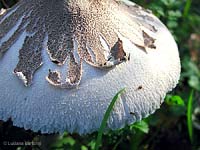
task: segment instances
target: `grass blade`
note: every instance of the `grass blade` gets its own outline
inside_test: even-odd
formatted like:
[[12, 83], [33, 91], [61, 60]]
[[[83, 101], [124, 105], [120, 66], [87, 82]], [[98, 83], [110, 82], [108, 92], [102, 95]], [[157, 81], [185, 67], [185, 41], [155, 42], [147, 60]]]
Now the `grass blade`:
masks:
[[192, 113], [193, 105], [192, 107], [193, 101], [193, 97], [194, 91], [193, 89], [190, 93], [189, 100], [188, 98], [187, 112], [187, 122], [188, 132], [191, 143], [193, 143], [193, 130], [192, 117]]
[[101, 123], [101, 125], [99, 129], [96, 143], [95, 148], [95, 150], [98, 150], [101, 143], [102, 139], [103, 132], [106, 126], [107, 121], [113, 108], [115, 103], [119, 97], [125, 90], [125, 88], [121, 90], [113, 97], [113, 98], [107, 110], [106, 111], [106, 112], [103, 119]]
[[187, 0], [186, 3], [183, 14], [184, 17], [187, 17], [189, 13], [189, 11], [191, 7], [192, 0]]

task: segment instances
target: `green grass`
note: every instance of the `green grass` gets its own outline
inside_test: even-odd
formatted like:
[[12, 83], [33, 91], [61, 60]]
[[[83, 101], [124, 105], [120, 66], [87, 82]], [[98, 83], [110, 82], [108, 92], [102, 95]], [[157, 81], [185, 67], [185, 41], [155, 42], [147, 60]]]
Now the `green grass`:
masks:
[[101, 125], [99, 129], [96, 142], [95, 149], [96, 150], [98, 150], [100, 146], [102, 139], [103, 132], [106, 126], [107, 121], [109, 118], [110, 114], [113, 109], [115, 103], [118, 99], [121, 94], [125, 91], [125, 87], [124, 89], [120, 90], [113, 98], [107, 110], [106, 111], [106, 112], [103, 119], [101, 123]]
[[187, 122], [188, 132], [191, 143], [193, 143], [193, 131], [192, 116], [192, 112], [193, 108], [192, 103], [193, 105], [193, 99], [194, 91], [193, 89], [190, 93], [189, 100], [188, 98], [187, 112]]

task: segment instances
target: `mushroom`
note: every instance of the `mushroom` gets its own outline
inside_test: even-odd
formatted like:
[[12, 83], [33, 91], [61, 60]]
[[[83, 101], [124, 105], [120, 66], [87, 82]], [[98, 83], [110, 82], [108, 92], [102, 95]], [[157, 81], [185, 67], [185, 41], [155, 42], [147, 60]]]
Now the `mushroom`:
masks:
[[57, 1], [43, 0], [22, 0], [13, 7], [5, 12], [0, 18], [0, 111], [0, 120], [6, 121], [11, 118], [15, 126], [21, 127], [44, 133], [53, 133], [57, 132], [61, 133], [65, 131], [74, 132], [81, 134], [91, 133], [99, 129], [103, 116], [113, 97], [122, 87], [127, 89], [118, 99], [107, 123], [107, 129], [114, 129], [121, 128], [128, 124], [131, 124], [153, 113], [160, 107], [167, 92], [172, 90], [178, 82], [180, 74], [180, 60], [177, 46], [172, 36], [166, 27], [150, 11], [143, 8], [134, 3], [127, 0], [61, 0]]

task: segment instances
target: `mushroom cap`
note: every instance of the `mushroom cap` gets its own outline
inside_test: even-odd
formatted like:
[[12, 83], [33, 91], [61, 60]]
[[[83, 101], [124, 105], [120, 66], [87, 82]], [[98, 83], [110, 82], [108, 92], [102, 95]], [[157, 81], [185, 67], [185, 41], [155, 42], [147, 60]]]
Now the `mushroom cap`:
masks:
[[177, 46], [172, 36], [166, 27], [149, 11], [127, 0], [78, 0], [70, 1], [62, 0], [52, 3], [47, 0], [21, 0], [18, 4], [4, 13], [0, 18], [0, 65], [0, 119], [5, 121], [11, 118], [15, 126], [21, 127], [44, 133], [51, 133], [68, 131], [83, 134], [94, 132], [99, 128], [105, 112], [109, 105], [114, 95], [123, 88], [127, 90], [121, 95], [116, 103], [107, 123], [107, 128], [114, 129], [121, 128], [128, 124], [131, 124], [151, 114], [160, 107], [167, 92], [172, 90], [178, 82], [180, 74], [180, 60]]

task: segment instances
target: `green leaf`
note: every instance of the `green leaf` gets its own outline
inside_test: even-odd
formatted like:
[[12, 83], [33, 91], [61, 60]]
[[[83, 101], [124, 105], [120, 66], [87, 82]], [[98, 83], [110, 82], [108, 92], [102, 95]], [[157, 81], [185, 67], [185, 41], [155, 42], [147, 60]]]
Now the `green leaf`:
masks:
[[87, 146], [90, 147], [91, 150], [94, 150], [95, 148], [96, 142], [94, 138], [93, 140], [88, 143]]
[[149, 131], [149, 126], [146, 122], [142, 120], [142, 121], [134, 123], [135, 124], [131, 125], [131, 129], [134, 128], [139, 130], [147, 134]]
[[88, 148], [86, 146], [82, 145], [81, 148], [81, 150], [88, 150]]
[[183, 16], [186, 17], [188, 16], [189, 12], [189, 11], [191, 7], [192, 0], [187, 0], [184, 8]]
[[180, 11], [176, 10], [177, 11], [170, 10], [169, 12], [168, 10], [168, 15], [171, 17], [180, 18], [182, 15]]
[[171, 29], [176, 28], [178, 25], [177, 21], [169, 20], [167, 23], [167, 27], [169, 27]]
[[113, 109], [115, 103], [119, 97], [125, 90], [125, 87], [124, 89], [120, 90], [114, 97], [111, 102], [107, 110], [106, 111], [106, 112], [103, 119], [101, 123], [101, 125], [99, 129], [97, 138], [95, 148], [95, 150], [98, 150], [101, 142], [102, 140], [102, 138], [103, 132], [106, 126], [107, 121], [109, 118], [110, 114]]
[[174, 106], [178, 105], [179, 106], [185, 106], [184, 100], [178, 95], [167, 95], [165, 99], [165, 102], [169, 105], [173, 105]]
[[195, 65], [195, 63], [191, 61], [186, 63], [188, 63], [188, 70], [189, 68], [192, 72], [194, 74], [200, 77], [200, 71], [197, 65], [196, 63]]
[[189, 77], [189, 79], [188, 84], [193, 88], [199, 91], [200, 91], [200, 80], [197, 76], [193, 75]]
[[76, 143], [75, 139], [74, 139], [71, 137], [60, 136], [58, 140], [50, 146], [53, 148], [62, 148], [65, 146], [63, 145], [68, 145], [72, 146]]
[[193, 97], [194, 91], [193, 89], [190, 93], [189, 100], [188, 98], [187, 112], [187, 122], [188, 132], [191, 143], [193, 143], [193, 128], [192, 119], [192, 115], [193, 105], [192, 107], [193, 103]]

